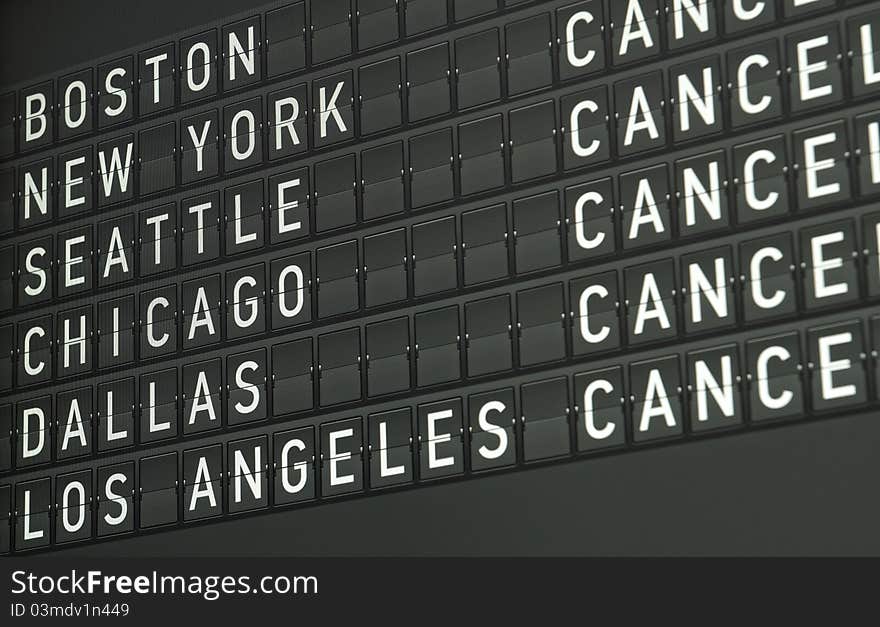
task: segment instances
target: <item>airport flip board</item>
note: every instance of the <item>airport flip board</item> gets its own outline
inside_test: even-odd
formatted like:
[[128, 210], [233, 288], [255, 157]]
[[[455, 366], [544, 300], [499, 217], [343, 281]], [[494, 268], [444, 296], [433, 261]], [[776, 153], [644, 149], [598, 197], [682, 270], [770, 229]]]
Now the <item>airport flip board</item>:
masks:
[[25, 553], [355, 497], [380, 498], [382, 493], [595, 456], [626, 454], [681, 441], [732, 434], [880, 408], [880, 9], [872, 2], [820, 0], [310, 0], [262, 7], [0, 91], [0, 553]]

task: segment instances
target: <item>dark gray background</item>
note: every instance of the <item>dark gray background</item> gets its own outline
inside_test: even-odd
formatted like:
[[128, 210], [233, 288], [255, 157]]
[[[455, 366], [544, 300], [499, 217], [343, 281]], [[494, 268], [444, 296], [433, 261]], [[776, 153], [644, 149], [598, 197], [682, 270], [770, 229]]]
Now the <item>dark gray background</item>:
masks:
[[[876, 478], [880, 473], [880, 417], [874, 413], [795, 425], [592, 460], [586, 460], [293, 510], [69, 549], [60, 553], [67, 556], [237, 555], [432, 555], [735, 554], [880, 554], [880, 505]], [[153, 0], [149, 2], [21, 0], [0, 2], [0, 85], [7, 85], [74, 65], [246, 9], [249, 3], [233, 0]]]

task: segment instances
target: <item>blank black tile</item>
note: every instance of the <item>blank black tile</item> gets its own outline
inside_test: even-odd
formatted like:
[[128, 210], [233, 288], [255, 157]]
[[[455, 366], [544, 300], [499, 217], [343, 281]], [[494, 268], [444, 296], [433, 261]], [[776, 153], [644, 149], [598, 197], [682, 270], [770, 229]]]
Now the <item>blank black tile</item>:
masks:
[[556, 130], [555, 107], [552, 99], [509, 111], [511, 177], [513, 184], [556, 173]]
[[362, 169], [362, 206], [364, 221], [403, 212], [405, 208], [405, 198], [403, 148], [401, 141], [361, 151]]
[[400, 58], [396, 56], [385, 60], [363, 66], [359, 70], [360, 108], [361, 134], [367, 135], [400, 126], [402, 122], [402, 91], [400, 69]]
[[521, 409], [523, 421], [524, 458], [526, 462], [563, 456], [569, 454], [571, 448], [569, 426], [568, 385], [567, 377], [560, 377], [522, 385], [521, 390]]
[[563, 283], [555, 283], [517, 292], [517, 329], [519, 348], [519, 365], [526, 366], [563, 359], [565, 355], [565, 308]]
[[12, 469], [13, 449], [13, 438], [15, 430], [15, 426], [13, 418], [13, 409], [11, 404], [0, 405], [0, 471], [6, 472]]
[[140, 513], [140, 528], [146, 528], [169, 524], [177, 522], [179, 514], [178, 507], [178, 461], [176, 452], [141, 459], [139, 463]]
[[410, 386], [410, 352], [409, 317], [398, 318], [366, 325], [367, 377], [367, 390], [370, 397], [407, 390]]
[[455, 289], [458, 285], [455, 222], [455, 218], [450, 216], [429, 222], [419, 224], [412, 226], [412, 266], [415, 296], [420, 297], [429, 294]]
[[322, 0], [311, 3], [311, 19], [312, 23], [311, 46], [312, 64], [318, 64], [351, 54], [351, 7], [350, 0]]
[[320, 335], [318, 339], [319, 383], [319, 398], [322, 407], [357, 400], [361, 397], [361, 361], [360, 328], [352, 328]]
[[364, 238], [364, 267], [365, 307], [373, 307], [403, 300], [407, 297], [407, 262], [406, 231], [401, 228]]
[[453, 9], [454, 7], [454, 16], [456, 21], [460, 21], [487, 14], [498, 9], [498, 0], [454, 0]]
[[141, 152], [140, 156], [139, 187], [140, 194], [148, 194], [172, 188], [176, 183], [176, 162], [175, 148], [177, 143], [175, 124], [172, 122], [140, 131], [139, 142]]
[[451, 112], [450, 72], [448, 43], [445, 42], [406, 54], [409, 122], [414, 122]]
[[532, 196], [516, 199], [513, 203], [513, 224], [516, 272], [520, 274], [560, 265], [562, 253], [561, 236], [561, 225], [559, 213], [558, 196], [556, 190]]
[[409, 139], [409, 150], [411, 202], [411, 208], [415, 209], [452, 199], [454, 191], [452, 129], [442, 129]]
[[458, 310], [457, 305], [427, 312], [415, 314], [415, 329], [417, 369], [417, 385], [420, 387], [457, 380], [461, 377], [460, 356], [460, 334]]
[[500, 204], [462, 213], [462, 251], [464, 270], [464, 284], [468, 286], [505, 277], [509, 274], [508, 249], [508, 231], [506, 205]]
[[362, 51], [380, 45], [396, 41], [399, 37], [398, 0], [356, 0], [357, 8], [358, 49]]
[[313, 384], [314, 376], [312, 339], [307, 337], [289, 342], [273, 345], [272, 350], [272, 389], [273, 415], [279, 417], [284, 415], [313, 409]]
[[15, 92], [10, 92], [5, 94], [0, 95], [0, 158], [5, 158], [13, 155], [15, 151], [16, 129], [14, 122], [16, 111], [16, 96]]
[[317, 249], [317, 280], [318, 302], [318, 316], [322, 318], [355, 311], [359, 308], [358, 283], [358, 251], [357, 240], [354, 240]]
[[315, 167], [315, 218], [318, 232], [325, 231], [353, 224], [357, 221], [356, 204], [356, 169], [355, 156], [352, 154], [317, 163]]
[[306, 64], [306, 47], [305, 2], [297, 2], [266, 13], [266, 25], [267, 43], [266, 54], [267, 76], [273, 78], [305, 68]]
[[550, 19], [547, 12], [509, 24], [505, 28], [507, 79], [507, 91], [510, 96], [517, 95], [548, 86], [552, 83], [552, 56]]
[[411, 36], [442, 27], [448, 23], [447, 4], [442, 0], [403, 0], [404, 4], [406, 35]]
[[459, 162], [461, 194], [466, 195], [504, 186], [503, 120], [500, 113], [492, 116], [459, 125], [458, 129], [459, 141]]
[[509, 370], [512, 366], [512, 332], [510, 308], [510, 297], [506, 294], [481, 300], [469, 302], [465, 306], [465, 341], [468, 378]]
[[496, 28], [455, 40], [455, 51], [457, 98], [458, 109], [461, 110], [499, 100], [501, 95], [499, 36]]

